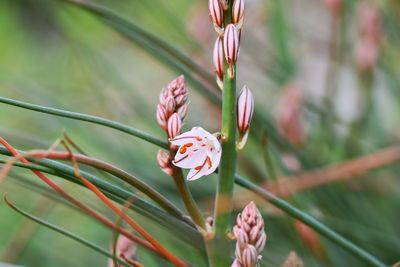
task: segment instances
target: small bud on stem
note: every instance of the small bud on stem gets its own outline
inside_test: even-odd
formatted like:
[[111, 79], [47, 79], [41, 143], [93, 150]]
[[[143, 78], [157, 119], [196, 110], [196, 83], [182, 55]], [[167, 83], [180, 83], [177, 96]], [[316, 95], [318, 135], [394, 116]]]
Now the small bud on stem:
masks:
[[254, 111], [254, 100], [253, 95], [250, 89], [246, 86], [244, 86], [239, 94], [237, 101], [237, 125], [240, 136], [239, 143], [238, 141], [237, 148], [242, 149], [246, 142], [251, 123], [252, 116]]
[[237, 29], [235, 25], [234, 24], [230, 24], [226, 27], [224, 35], [224, 48], [225, 56], [226, 60], [229, 65], [229, 71], [228, 75], [229, 78], [233, 78], [234, 74], [234, 66], [236, 63], [238, 57], [239, 49], [239, 34]]

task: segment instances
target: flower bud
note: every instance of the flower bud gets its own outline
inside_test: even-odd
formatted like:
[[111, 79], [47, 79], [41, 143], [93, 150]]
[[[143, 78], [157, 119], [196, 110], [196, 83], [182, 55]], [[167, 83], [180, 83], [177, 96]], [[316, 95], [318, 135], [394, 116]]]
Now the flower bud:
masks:
[[163, 128], [165, 131], [167, 128], [167, 113], [163, 105], [159, 104], [158, 103], [157, 108], [156, 115], [157, 121], [161, 128]]
[[230, 66], [235, 65], [238, 57], [239, 49], [239, 35], [236, 27], [234, 24], [230, 24], [226, 27], [224, 37], [224, 48], [225, 56], [226, 60]]
[[177, 111], [178, 115], [180, 116], [182, 121], [184, 120], [187, 114], [188, 106], [188, 104], [185, 104], [181, 106]]
[[226, 60], [229, 66], [228, 73], [228, 78], [231, 79], [234, 77], [235, 66], [238, 56], [239, 52], [240, 36], [238, 31], [235, 25], [233, 24], [229, 24], [226, 28], [224, 34], [224, 52]]
[[166, 110], [168, 116], [172, 114], [173, 112], [174, 114], [175, 108], [175, 101], [174, 97], [170, 96], [166, 98], [165, 106], [165, 110]]
[[255, 247], [251, 245], [248, 245], [243, 251], [242, 255], [241, 256], [242, 266], [245, 267], [255, 267], [257, 262], [258, 256], [258, 255], [257, 251]]
[[243, 135], [249, 130], [253, 113], [254, 109], [254, 101], [252, 93], [250, 89], [246, 86], [244, 86], [239, 94], [237, 101], [237, 123], [238, 129], [241, 135]]
[[236, 0], [233, 2], [232, 11], [232, 19], [234, 24], [236, 24], [236, 26], [239, 30], [240, 29], [243, 23], [244, 13], [244, 0]]
[[302, 261], [299, 257], [296, 252], [292, 251], [291, 251], [282, 266], [283, 267], [304, 267], [304, 265]]
[[223, 10], [227, 10], [229, 7], [229, 5], [228, 0], [219, 0], [220, 3], [223, 9]]
[[237, 259], [235, 259], [231, 266], [232, 267], [242, 267], [240, 263]]
[[232, 265], [233, 266], [250, 267], [255, 267], [262, 251], [264, 249], [266, 241], [266, 235], [264, 231], [264, 223], [263, 219], [256, 206], [253, 202], [250, 202], [237, 217], [236, 224], [233, 229], [234, 236], [236, 237], [237, 243], [236, 242], [235, 256], [236, 258]]
[[223, 19], [224, 21], [223, 14], [223, 8], [219, 0], [209, 0], [209, 11], [213, 22], [216, 27], [222, 28], [223, 26]]
[[182, 125], [182, 121], [180, 116], [176, 113], [173, 113], [168, 120], [168, 130], [167, 128], [169, 138], [173, 138], [178, 135], [180, 134], [180, 132]]
[[157, 161], [160, 168], [160, 169], [168, 175], [171, 176], [173, 175], [173, 169], [170, 162], [170, 157], [169, 153], [163, 150], [159, 150], [157, 154]]
[[216, 41], [214, 46], [213, 59], [214, 66], [217, 77], [221, 80], [223, 80], [224, 72], [224, 64], [223, 45], [222, 40], [219, 36]]

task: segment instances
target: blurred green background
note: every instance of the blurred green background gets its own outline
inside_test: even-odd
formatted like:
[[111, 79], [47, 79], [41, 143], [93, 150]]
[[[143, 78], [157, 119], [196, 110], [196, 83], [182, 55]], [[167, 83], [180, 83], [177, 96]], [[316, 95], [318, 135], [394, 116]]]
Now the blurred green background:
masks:
[[[247, 0], [246, 16], [237, 71], [239, 87], [247, 84], [255, 95], [256, 115], [263, 119], [254, 122], [251, 139], [239, 157], [238, 172], [260, 183], [270, 176], [264, 165], [265, 148], [261, 144], [262, 133], [266, 131], [268, 138], [268, 150], [278, 175], [292, 175], [355, 158], [400, 143], [400, 5], [398, 0], [363, 1], [359, 0], [343, 1], [340, 11], [334, 11], [327, 0]], [[187, 76], [190, 95], [190, 109], [184, 126], [186, 130], [199, 125], [214, 133], [219, 130], [220, 118], [218, 106], [203, 95], [208, 92], [215, 96], [220, 94], [213, 81], [202, 79], [191, 69], [163, 60], [154, 52], [121, 34], [105, 20], [65, 1], [47, 0], [1, 0], [0, 8], [0, 95], [24, 101], [113, 119], [165, 138], [155, 119], [155, 109], [161, 89], [183, 71], [194, 76], [195, 82]], [[400, 190], [398, 162], [394, 161], [390, 166], [363, 173], [353, 180], [334, 182], [296, 193], [288, 200], [389, 264], [400, 260]], [[0, 135], [20, 150], [46, 149], [65, 132], [90, 155], [110, 162], [142, 178], [184, 209], [171, 179], [159, 170], [155, 157], [158, 149], [142, 141], [107, 128], [34, 112], [0, 104]], [[107, 1], [92, 1], [103, 5], [147, 32], [164, 41], [197, 63], [209, 76], [213, 75], [212, 52], [215, 35], [208, 15], [207, 1], [164, 0], [129, 0]], [[107, 259], [82, 245], [24, 219], [2, 203], [0, 207], [0, 261], [27, 266], [106, 266]], [[308, 266], [365, 266], [355, 258], [325, 239], [318, 239], [315, 249], [293, 226], [292, 220], [263, 202], [257, 202], [264, 215], [268, 240], [261, 266], [280, 266], [289, 252], [294, 249]], [[10, 199], [25, 209], [107, 248], [112, 238], [111, 232], [70, 207], [47, 199], [36, 184], [29, 186], [29, 181], [41, 184], [28, 170], [14, 169], [0, 187], [0, 194], [7, 192]], [[195, 266], [205, 266], [204, 261], [166, 230], [144, 218], [136, 216], [155, 236], [192, 260]], [[211, 215], [216, 177], [212, 175], [189, 184], [205, 215]], [[71, 193], [111, 216], [86, 189], [60, 181]], [[170, 266], [139, 249], [137, 258], [146, 266]], [[237, 210], [247, 204], [238, 197]], [[292, 95], [295, 90], [302, 100]]]

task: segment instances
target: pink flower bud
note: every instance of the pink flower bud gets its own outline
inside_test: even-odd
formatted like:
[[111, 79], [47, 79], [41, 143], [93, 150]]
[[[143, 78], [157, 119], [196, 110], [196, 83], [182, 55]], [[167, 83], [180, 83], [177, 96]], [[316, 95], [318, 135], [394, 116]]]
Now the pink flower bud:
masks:
[[170, 157], [169, 153], [163, 150], [159, 150], [157, 154], [157, 161], [160, 168], [160, 169], [168, 175], [171, 176], [173, 175], [173, 169], [171, 165]]
[[156, 115], [157, 121], [161, 128], [163, 128], [165, 131], [167, 128], [167, 113], [163, 105], [159, 104], [158, 103], [157, 108]]
[[167, 128], [169, 138], [173, 138], [178, 135], [180, 134], [180, 132], [182, 125], [182, 121], [180, 116], [176, 113], [173, 113], [168, 120], [168, 130]]
[[241, 91], [238, 97], [237, 102], [237, 123], [238, 129], [241, 135], [243, 135], [249, 130], [253, 113], [254, 109], [254, 101], [253, 96], [250, 89], [246, 86], [244, 86]]
[[166, 110], [168, 116], [170, 116], [173, 112], [174, 114], [175, 108], [175, 101], [174, 97], [170, 96], [166, 98], [165, 106], [165, 110]]
[[215, 66], [215, 71], [219, 79], [222, 80], [224, 75], [224, 64], [223, 45], [222, 40], [219, 36], [216, 41], [214, 47], [213, 58], [214, 68]]
[[365, 72], [372, 72], [375, 67], [377, 63], [379, 55], [379, 48], [376, 42], [368, 38], [364, 37], [359, 40], [356, 45], [354, 53], [355, 62], [359, 70]]
[[177, 111], [178, 115], [180, 116], [183, 121], [185, 117], [186, 117], [188, 108], [188, 104], [185, 104], [181, 106]]
[[296, 252], [292, 251], [291, 251], [282, 266], [283, 267], [304, 267], [304, 265], [302, 261], [299, 257]]
[[219, 0], [209, 0], [209, 11], [213, 22], [216, 27], [222, 28], [223, 26], [223, 9]]
[[223, 10], [227, 10], [229, 7], [229, 5], [228, 0], [219, 0], [220, 3], [223, 9]]
[[236, 24], [238, 29], [240, 29], [242, 25], [244, 16], [244, 0], [236, 0], [233, 2], [232, 11], [232, 17], [233, 23], [235, 23]]
[[253, 202], [250, 202], [237, 217], [236, 225], [234, 226], [233, 231], [237, 241], [236, 245], [235, 254], [236, 259], [232, 266], [251, 267], [255, 267], [261, 253], [265, 246], [266, 240], [266, 235], [264, 231], [264, 223], [263, 219], [256, 206]]
[[240, 262], [236, 259], [235, 259], [231, 266], [232, 267], [241, 267], [241, 266]]
[[[118, 257], [122, 256], [125, 258], [132, 258], [134, 255], [136, 251], [136, 245], [134, 242], [123, 235], [122, 235], [118, 237], [116, 245], [116, 256]], [[114, 265], [114, 261], [110, 259], [108, 262], [108, 267], [113, 267]]]
[[248, 245], [243, 251], [241, 257], [242, 266], [245, 267], [255, 267], [258, 259], [258, 255], [257, 251], [255, 247], [251, 245]]
[[238, 57], [239, 49], [239, 35], [236, 27], [234, 24], [230, 24], [226, 27], [224, 35], [224, 48], [225, 56], [226, 60], [230, 66], [235, 65]]
[[177, 96], [176, 95], [175, 102], [177, 107], [179, 107], [185, 104], [186, 104], [186, 103], [188, 99], [188, 95], [186, 94], [181, 94]]

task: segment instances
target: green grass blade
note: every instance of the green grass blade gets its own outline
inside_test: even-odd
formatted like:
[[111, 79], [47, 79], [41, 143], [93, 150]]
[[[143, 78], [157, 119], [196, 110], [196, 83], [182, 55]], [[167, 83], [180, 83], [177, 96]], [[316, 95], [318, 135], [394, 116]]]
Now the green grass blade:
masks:
[[20, 107], [39, 112], [50, 114], [61, 117], [69, 118], [77, 120], [82, 121], [93, 123], [101, 125], [121, 131], [141, 139], [158, 146], [168, 149], [169, 147], [168, 143], [161, 140], [147, 133], [137, 129], [124, 124], [107, 119], [95, 116], [70, 111], [62, 110], [54, 108], [41, 106], [7, 98], [3, 97], [0, 97], [0, 102], [3, 103], [15, 106]]
[[[57, 226], [30, 214], [28, 212], [24, 211], [16, 206], [10, 202], [9, 201], [5, 195], [4, 200], [8, 206], [20, 214], [29, 219], [41, 225], [65, 236], [99, 253], [108, 258], [112, 259], [113, 255], [107, 250], [97, 245], [92, 242], [85, 239], [77, 235]], [[116, 260], [121, 264], [128, 267], [131, 266], [131, 265], [122, 260], [118, 258]]]

